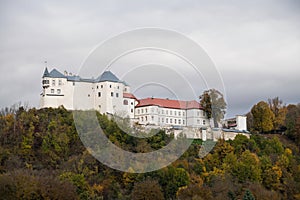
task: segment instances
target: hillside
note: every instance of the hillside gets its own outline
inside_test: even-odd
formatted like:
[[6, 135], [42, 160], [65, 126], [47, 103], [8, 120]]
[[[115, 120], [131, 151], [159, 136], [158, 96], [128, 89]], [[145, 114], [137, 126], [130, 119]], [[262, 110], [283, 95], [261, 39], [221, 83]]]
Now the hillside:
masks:
[[[0, 122], [0, 199], [243, 199], [250, 198], [261, 199], [300, 199], [300, 158], [299, 147], [291, 140], [284, 135], [254, 134], [248, 139], [240, 134], [232, 141], [218, 141], [212, 152], [202, 159], [198, 155], [201, 147], [201, 141], [194, 141], [186, 153], [179, 159], [171, 165], [160, 170], [142, 174], [120, 172], [107, 167], [91, 156], [82, 144], [77, 134], [71, 113], [63, 108], [53, 109], [34, 109], [24, 110], [22, 107], [12, 112], [1, 113]], [[144, 139], [136, 138], [128, 135], [118, 128], [117, 124], [106, 117], [97, 113], [98, 120], [110, 140], [121, 148], [133, 152], [149, 152], [161, 148], [170, 142], [173, 138], [162, 131], [152, 137]]]

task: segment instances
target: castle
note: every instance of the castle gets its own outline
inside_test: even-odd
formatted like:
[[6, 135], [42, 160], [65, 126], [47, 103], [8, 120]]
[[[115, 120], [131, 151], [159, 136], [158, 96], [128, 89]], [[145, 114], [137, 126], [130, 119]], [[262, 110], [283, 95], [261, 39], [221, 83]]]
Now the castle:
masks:
[[[154, 98], [137, 99], [130, 91], [130, 87], [126, 82], [121, 80], [110, 71], [103, 72], [99, 77], [87, 79], [76, 75], [69, 74], [66, 72], [62, 73], [55, 69], [50, 70], [50, 73], [46, 67], [42, 77], [42, 86], [43, 90], [41, 94], [40, 103], [40, 108], [51, 107], [56, 108], [62, 105], [69, 110], [98, 110], [101, 114], [112, 115], [117, 115], [126, 118], [141, 125], [164, 128], [182, 129], [187, 127], [202, 130], [206, 130], [210, 126], [210, 122], [199, 102], [193, 100], [189, 101]], [[246, 118], [242, 116], [238, 116], [237, 121], [239, 131], [246, 131]], [[76, 104], [72, 100], [76, 98]]]
[[[47, 68], [46, 68], [42, 77], [42, 84], [43, 90], [41, 94], [40, 105], [41, 108], [48, 107], [56, 108], [62, 105], [67, 109], [72, 110], [80, 109], [84, 110], [93, 109], [98, 111], [102, 114], [112, 115], [117, 114], [126, 117], [143, 125], [154, 125], [162, 127], [168, 127], [172, 126], [183, 127], [206, 127], [209, 125], [209, 121], [204, 112], [200, 104], [196, 100], [188, 101], [176, 100], [157, 98], [153, 98], [137, 99], [130, 91], [130, 86], [125, 82], [120, 80], [110, 71], [106, 71], [97, 78], [88, 79], [82, 78], [79, 76], [69, 74], [65, 72], [64, 74], [53, 68], [50, 73]], [[80, 94], [80, 106], [73, 104], [74, 93], [75, 87], [76, 86], [76, 93]]]

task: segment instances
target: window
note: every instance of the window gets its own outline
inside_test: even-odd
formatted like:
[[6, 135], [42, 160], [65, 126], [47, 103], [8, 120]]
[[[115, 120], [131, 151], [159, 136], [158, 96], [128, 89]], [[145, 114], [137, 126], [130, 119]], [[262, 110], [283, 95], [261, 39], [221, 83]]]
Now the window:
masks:
[[124, 105], [128, 105], [128, 100], [124, 100], [123, 103]]
[[181, 116], [181, 112], [179, 110], [178, 115]]
[[127, 90], [127, 88], [125, 88], [125, 93]]
[[168, 110], [166, 110], [166, 114], [168, 115]]
[[131, 102], [131, 105], [133, 105], [133, 102]]
[[61, 89], [57, 89], [57, 94], [60, 94], [61, 93]]
[[198, 124], [200, 124], [200, 120], [198, 118], [197, 123]]
[[108, 86], [111, 88], [112, 88], [112, 85]]
[[197, 115], [198, 116], [200, 116], [200, 112], [198, 110]]
[[181, 120], [179, 118], [178, 123], [179, 124], [181, 124]]
[[151, 111], [152, 112], [154, 112], [154, 108], [152, 106]]
[[52, 86], [55, 86], [55, 80], [52, 80]]
[[58, 85], [62, 85], [62, 80], [59, 80]]
[[51, 89], [51, 93], [53, 94], [54, 93], [54, 89]]
[[170, 123], [172, 123], [172, 117], [170, 120]]
[[144, 111], [145, 110], [141, 109], [141, 113], [144, 113]]
[[152, 122], [154, 120], [154, 116], [151, 116]]
[[141, 118], [143, 122], [144, 120], [143, 116], [142, 118]]
[[164, 110], [162, 110], [162, 114], [164, 114]]
[[185, 112], [183, 110], [182, 115], [185, 116]]
[[175, 118], [174, 121], [175, 125], [177, 122], [177, 120]]
[[133, 109], [131, 109], [131, 113], [133, 113]]
[[101, 88], [103, 88], [103, 85], [101, 85]]
[[75, 82], [73, 82], [73, 86], [75, 86]]
[[42, 84], [49, 84], [49, 80], [44, 80], [43, 79]]
[[99, 86], [97, 84], [97, 89], [99, 89]]
[[170, 112], [170, 115], [172, 115], [172, 109]]
[[113, 92], [111, 92], [111, 97], [113, 97]]
[[140, 110], [139, 109], [137, 110], [138, 114], [140, 114]]
[[164, 123], [164, 118], [161, 119], [162, 123]]
[[90, 94], [88, 94], [88, 97], [90, 97]]
[[175, 110], [174, 113], [175, 117], [177, 113], [176, 112]]
[[101, 92], [98, 92], [98, 97], [101, 97]]
[[117, 86], [117, 89], [119, 89], [119, 86]]
[[166, 123], [168, 123], [168, 118], [166, 118]]
[[205, 125], [206, 121], [204, 119], [203, 121], [203, 125]]
[[185, 120], [183, 120], [183, 124], [185, 124]]
[[145, 113], [147, 113], [147, 107], [145, 110]]
[[147, 116], [145, 116], [145, 121], [147, 121]]
[[119, 93], [116, 93], [116, 97], [118, 98], [119, 97]]

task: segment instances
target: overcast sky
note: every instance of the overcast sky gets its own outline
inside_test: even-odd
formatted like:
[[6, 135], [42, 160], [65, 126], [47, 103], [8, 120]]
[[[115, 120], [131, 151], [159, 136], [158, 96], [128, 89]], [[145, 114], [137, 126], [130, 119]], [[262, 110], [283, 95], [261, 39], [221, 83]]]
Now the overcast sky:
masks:
[[172, 0], [148, 1], [142, 0], [134, 1], [22, 1], [0, 0], [0, 107], [9, 106], [19, 101], [28, 102], [30, 106], [38, 106], [41, 89], [41, 78], [45, 65], [43, 61], [47, 60], [49, 69], [56, 68], [61, 71], [77, 72], [85, 59], [98, 44], [111, 37], [122, 32], [141, 27], [157, 27], [175, 30], [184, 34], [194, 40], [204, 49], [215, 64], [223, 79], [226, 92], [228, 107], [228, 117], [247, 113], [253, 105], [259, 101], [278, 96], [286, 103], [300, 103], [300, 1], [295, 0], [291, 1], [264, 1], [260, 0], [242, 1], [186, 1]]

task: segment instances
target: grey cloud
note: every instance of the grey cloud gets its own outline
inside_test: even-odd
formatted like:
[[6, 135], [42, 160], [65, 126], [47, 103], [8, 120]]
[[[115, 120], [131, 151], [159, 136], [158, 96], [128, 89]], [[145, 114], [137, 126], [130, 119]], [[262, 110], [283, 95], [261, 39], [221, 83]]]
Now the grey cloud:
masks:
[[300, 49], [300, 29], [299, 25], [300, 17], [300, 2], [295, 0], [281, 1], [223, 1], [182, 1], [176, 0], [171, 2], [165, 1], [114, 1], [13, 1], [1, 1], [0, 6], [0, 97], [0, 107], [8, 106], [15, 102], [22, 101], [28, 101], [31, 106], [37, 106], [41, 89], [40, 79], [44, 68], [44, 60], [48, 60], [49, 68], [55, 67], [62, 71], [65, 70], [77, 72], [81, 64], [92, 49], [102, 41], [123, 31], [138, 27], [147, 27], [152, 26], [173, 29], [189, 36], [202, 46], [217, 65], [224, 80], [229, 108], [228, 116], [247, 112], [252, 105], [260, 100], [279, 95], [286, 103], [296, 103], [300, 100], [298, 89], [300, 69], [299, 53]]

